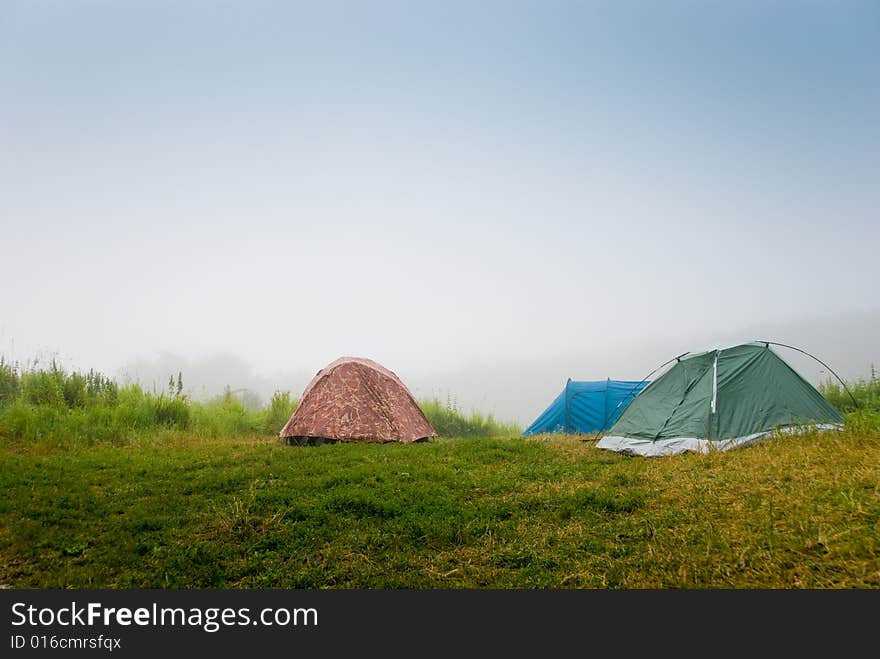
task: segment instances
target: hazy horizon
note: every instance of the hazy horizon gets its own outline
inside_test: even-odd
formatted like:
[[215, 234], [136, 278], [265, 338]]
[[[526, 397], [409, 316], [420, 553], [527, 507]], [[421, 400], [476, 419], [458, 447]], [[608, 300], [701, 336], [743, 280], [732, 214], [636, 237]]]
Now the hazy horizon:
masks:
[[[612, 341], [542, 358], [528, 353], [502, 360], [482, 360], [478, 358], [448, 366], [422, 369], [385, 361], [375, 354], [354, 355], [377, 360], [400, 376], [416, 398], [451, 402], [467, 413], [473, 411], [492, 415], [501, 421], [528, 425], [558, 394], [567, 379], [580, 380], [622, 379], [643, 380], [668, 360], [684, 352], [694, 352], [754, 340], [765, 340], [785, 344], [812, 354], [814, 359], [786, 347], [774, 346], [774, 350], [814, 385], [843, 378], [846, 383], [869, 379], [880, 367], [880, 311], [871, 313], [847, 314], [840, 317], [807, 318], [785, 324], [745, 325], [734, 331], [700, 335], [690, 334], [668, 339], [646, 336], [644, 340], [624, 343]], [[208, 400], [223, 393], [226, 387], [254, 403], [266, 404], [275, 391], [286, 391], [297, 399], [311, 378], [331, 360], [304, 359], [295, 363], [280, 357], [274, 369], [262, 372], [239, 356], [229, 353], [205, 353], [186, 356], [163, 351], [153, 355], [139, 357], [104, 372], [122, 384], [138, 383], [149, 390], [166, 391], [169, 377], [183, 376], [184, 392], [195, 400]], [[56, 351], [18, 358], [25, 367], [36, 358], [45, 366], [55, 357], [66, 369], [87, 370], [93, 365], [72, 362]], [[8, 350], [0, 350], [7, 361], [16, 357]]]
[[0, 355], [24, 361], [54, 355], [70, 367], [154, 379], [173, 362], [205, 396], [215, 387], [251, 388], [265, 398], [275, 388], [297, 391], [319, 368], [343, 354], [371, 357], [401, 375], [417, 396], [454, 396], [462, 406], [526, 424], [570, 378], [640, 378], [677, 352], [761, 337], [793, 344], [816, 354], [847, 379], [863, 378], [880, 359], [880, 220], [880, 130], [875, 113], [880, 104], [880, 5], [864, 2], [562, 2], [417, 3], [135, 2], [9, 0], [0, 7]]

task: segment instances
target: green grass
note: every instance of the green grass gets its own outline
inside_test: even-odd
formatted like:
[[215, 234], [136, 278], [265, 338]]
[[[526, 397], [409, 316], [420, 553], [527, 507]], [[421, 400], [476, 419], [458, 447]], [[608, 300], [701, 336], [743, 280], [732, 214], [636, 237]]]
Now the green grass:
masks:
[[98, 444], [69, 451], [46, 443], [12, 443], [0, 448], [0, 585], [13, 588], [531, 588], [676, 588], [880, 588], [880, 434], [875, 430], [843, 432], [781, 438], [731, 452], [650, 459], [632, 458], [594, 448], [594, 442], [571, 436], [443, 439], [422, 444], [285, 446], [277, 438], [262, 436], [213, 439], [167, 430], [135, 441], [123, 448]]
[[169, 378], [168, 391], [147, 391], [137, 384], [122, 386], [99, 373], [67, 372], [54, 361], [46, 368], [25, 368], [7, 363], [0, 356], [0, 444], [33, 443], [71, 448], [101, 444], [125, 446], [165, 430], [187, 431], [201, 437], [231, 437], [279, 431], [296, 406], [288, 392], [277, 392], [263, 409], [250, 409], [227, 388], [224, 393], [209, 401], [195, 402], [183, 393], [182, 373]]
[[825, 398], [841, 411], [845, 413], [857, 411], [880, 413], [880, 380], [872, 364], [869, 378], [864, 378], [848, 382], [845, 388], [838, 382], [829, 378], [826, 382], [820, 384], [818, 388]]
[[[39, 443], [71, 448], [100, 444], [127, 446], [162, 431], [173, 430], [188, 432], [199, 437], [225, 438], [279, 433], [295, 409], [296, 402], [287, 391], [276, 391], [266, 406], [251, 406], [240, 391], [237, 395], [228, 386], [223, 393], [208, 401], [192, 401], [183, 391], [182, 373], [169, 377], [167, 391], [150, 392], [135, 384], [120, 386], [114, 381], [92, 370], [87, 373], [69, 372], [53, 361], [47, 368], [29, 367], [9, 364], [0, 355], [0, 444]], [[486, 437], [520, 434], [521, 428], [516, 424], [499, 422], [476, 411], [466, 414], [449, 399], [445, 404], [433, 398], [419, 403], [428, 420], [439, 435], [449, 437]]]
[[419, 405], [430, 423], [440, 437], [491, 437], [517, 435], [522, 433], [522, 429], [518, 424], [500, 422], [496, 420], [492, 414], [484, 415], [478, 411], [472, 411], [469, 415], [461, 410], [454, 401], [448, 399], [445, 403], [436, 398], [419, 401]]
[[278, 392], [262, 409], [251, 408], [229, 391], [208, 402], [192, 402], [182, 392], [181, 374], [169, 380], [167, 392], [147, 392], [135, 385], [120, 386], [97, 373], [67, 373], [55, 365], [42, 370], [13, 367], [0, 360], [0, 588], [533, 588], [701, 588], [880, 588], [880, 401], [876, 377], [849, 385], [859, 404], [848, 408], [842, 400], [850, 395], [828, 384], [821, 391], [847, 414], [845, 432], [778, 438], [731, 452], [649, 459], [632, 458], [596, 449], [593, 437], [551, 435], [523, 438], [519, 427], [436, 400], [420, 402], [441, 438], [424, 444], [285, 446], [276, 435], [296, 405], [287, 392]]

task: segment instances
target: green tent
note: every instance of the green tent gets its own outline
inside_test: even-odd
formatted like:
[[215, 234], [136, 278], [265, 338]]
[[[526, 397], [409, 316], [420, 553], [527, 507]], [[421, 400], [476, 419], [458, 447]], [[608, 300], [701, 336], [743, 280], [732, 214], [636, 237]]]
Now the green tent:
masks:
[[840, 429], [844, 420], [840, 412], [764, 342], [755, 342], [680, 357], [668, 371], [654, 381], [638, 395], [595, 446], [633, 455], [655, 456], [680, 454], [687, 451], [708, 452], [713, 449], [724, 450], [751, 443], [776, 430], [792, 433], [807, 426], [822, 429]]

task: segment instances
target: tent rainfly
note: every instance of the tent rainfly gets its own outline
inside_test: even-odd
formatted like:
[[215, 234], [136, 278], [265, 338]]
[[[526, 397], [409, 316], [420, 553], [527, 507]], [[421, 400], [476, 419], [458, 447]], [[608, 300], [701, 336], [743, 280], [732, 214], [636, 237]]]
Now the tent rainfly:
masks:
[[436, 434], [410, 391], [394, 373], [372, 360], [355, 357], [340, 357], [318, 372], [306, 387], [296, 408], [279, 435], [292, 445], [314, 445], [329, 442], [367, 442], [372, 443], [399, 442], [408, 443], [426, 440]]
[[523, 433], [524, 436], [542, 433], [594, 433], [604, 431], [612, 425], [637, 394], [648, 385], [647, 381], [625, 381], [608, 379], [601, 381], [574, 381], [569, 378], [563, 390]]
[[752, 342], [731, 347], [678, 357], [674, 365], [640, 393], [623, 412], [617, 421], [597, 443], [596, 447], [633, 455], [650, 456], [674, 455], [689, 451], [706, 453], [712, 450], [725, 450], [754, 443], [775, 430], [792, 434], [807, 428], [825, 430], [842, 428], [844, 420], [840, 412], [771, 348], [768, 342]]

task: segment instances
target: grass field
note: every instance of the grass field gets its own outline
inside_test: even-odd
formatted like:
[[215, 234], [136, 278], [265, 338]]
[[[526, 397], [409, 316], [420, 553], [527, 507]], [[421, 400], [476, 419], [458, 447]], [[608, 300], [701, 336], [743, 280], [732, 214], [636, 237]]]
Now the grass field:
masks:
[[644, 459], [603, 451], [577, 436], [441, 439], [425, 444], [285, 446], [275, 437], [205, 438], [177, 431], [159, 432], [123, 447], [98, 444], [73, 450], [42, 443], [7, 443], [0, 448], [0, 585], [10, 588], [411, 588], [415, 589], [714, 588], [880, 588], [880, 432], [857, 423], [845, 432], [777, 439], [725, 453]]
[[321, 588], [503, 589], [624, 588], [880, 588], [880, 383], [875, 374], [844, 389], [828, 382], [819, 389], [847, 415], [846, 431], [776, 439], [732, 452], [645, 459], [600, 450], [580, 436], [520, 437], [521, 428], [475, 412], [467, 414], [450, 401], [420, 401], [440, 439], [421, 444], [285, 446], [276, 435], [296, 404], [288, 392], [279, 392], [262, 408], [249, 407], [230, 393], [197, 403], [184, 394], [181, 375], [169, 378], [168, 391], [148, 392], [135, 385], [121, 386], [97, 372], [69, 373], [53, 362], [48, 368], [24, 368], [0, 360], [0, 588]]

